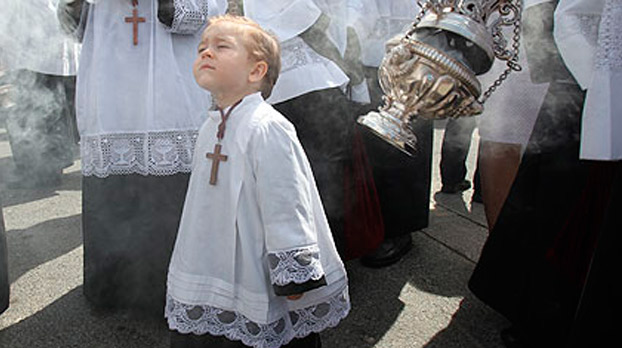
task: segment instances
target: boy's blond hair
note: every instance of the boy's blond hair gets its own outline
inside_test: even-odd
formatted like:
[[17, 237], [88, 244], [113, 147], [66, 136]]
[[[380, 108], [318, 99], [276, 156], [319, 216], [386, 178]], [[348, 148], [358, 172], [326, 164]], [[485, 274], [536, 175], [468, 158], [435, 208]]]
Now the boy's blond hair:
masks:
[[264, 99], [267, 99], [270, 95], [279, 75], [281, 67], [281, 51], [279, 41], [276, 36], [263, 29], [258, 23], [246, 17], [228, 14], [217, 16], [209, 19], [208, 26], [223, 22], [231, 23], [239, 25], [244, 37], [244, 44], [249, 53], [251, 59], [258, 61], [266, 61], [268, 68], [261, 84], [260, 90]]

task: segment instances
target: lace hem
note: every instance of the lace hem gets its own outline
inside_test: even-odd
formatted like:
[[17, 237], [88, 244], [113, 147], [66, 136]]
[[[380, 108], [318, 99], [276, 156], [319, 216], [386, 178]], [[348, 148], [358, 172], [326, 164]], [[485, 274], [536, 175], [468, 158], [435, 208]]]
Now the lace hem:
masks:
[[109, 134], [82, 137], [80, 144], [81, 152], [82, 172], [84, 176], [94, 176], [102, 178], [112, 175], [123, 175], [134, 174], [163, 176], [191, 172], [192, 156], [199, 131], [167, 131], [165, 132]]
[[199, 5], [198, 8], [191, 8], [191, 4], [189, 4], [187, 0], [174, 0], [174, 5], [175, 9], [174, 14], [174, 18], [170, 30], [173, 32], [183, 34], [191, 34], [198, 31], [207, 23], [208, 13], [208, 1], [199, 1]]
[[343, 291], [326, 302], [305, 308], [289, 312], [280, 319], [268, 324], [260, 324], [252, 321], [240, 313], [229, 311], [206, 305], [189, 305], [181, 303], [168, 296], [166, 301], [165, 314], [170, 329], [185, 334], [191, 333], [198, 335], [209, 334], [215, 336], [224, 336], [231, 341], [240, 341], [244, 344], [256, 348], [277, 348], [288, 343], [295, 338], [302, 338], [314, 332], [318, 333], [330, 327], [334, 327], [349, 314], [350, 306], [347, 286]]
[[317, 281], [325, 275], [319, 257], [319, 249], [316, 245], [308, 247], [276, 252], [268, 254], [268, 258], [270, 270], [270, 277], [272, 284], [279, 286], [284, 286], [291, 283], [301, 284], [313, 280]]

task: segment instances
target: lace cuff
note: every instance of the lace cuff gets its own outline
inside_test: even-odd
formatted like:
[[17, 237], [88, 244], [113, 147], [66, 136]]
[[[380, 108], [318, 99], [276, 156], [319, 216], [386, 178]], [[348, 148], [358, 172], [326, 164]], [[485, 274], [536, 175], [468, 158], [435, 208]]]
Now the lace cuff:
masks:
[[319, 255], [319, 250], [316, 244], [308, 247], [300, 248], [272, 253], [268, 253], [268, 258], [270, 270], [270, 278], [273, 285], [280, 286], [284, 286], [291, 283], [301, 284], [312, 280], [317, 281], [321, 279], [324, 275], [324, 271], [320, 262]]
[[208, 0], [174, 0], [174, 15], [172, 23], [169, 29], [171, 32], [181, 34], [194, 34], [203, 28], [207, 22], [208, 14]]

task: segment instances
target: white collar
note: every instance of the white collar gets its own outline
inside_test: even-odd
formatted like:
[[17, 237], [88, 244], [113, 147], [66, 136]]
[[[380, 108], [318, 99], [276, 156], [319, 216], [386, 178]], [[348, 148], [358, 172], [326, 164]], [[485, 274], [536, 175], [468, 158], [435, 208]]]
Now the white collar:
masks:
[[[261, 92], [257, 92], [250, 94], [243, 97], [241, 102], [237, 105], [230, 116], [233, 116], [249, 106], [254, 106], [264, 101], [263, 97], [261, 96]], [[208, 116], [217, 122], [221, 122], [221, 117], [220, 112], [214, 104], [208, 112]], [[232, 106], [227, 106], [223, 111], [227, 113]]]

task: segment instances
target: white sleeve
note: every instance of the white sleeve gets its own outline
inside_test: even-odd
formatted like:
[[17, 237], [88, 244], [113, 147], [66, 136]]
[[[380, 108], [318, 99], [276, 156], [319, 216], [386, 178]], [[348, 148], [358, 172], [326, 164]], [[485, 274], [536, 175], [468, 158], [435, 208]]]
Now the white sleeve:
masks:
[[272, 284], [281, 286], [293, 283], [299, 284], [320, 279], [325, 275], [320, 260], [320, 252], [317, 242], [317, 233], [315, 228], [312, 198], [314, 182], [308, 161], [291, 125], [285, 123], [271, 122], [258, 132], [254, 140], [255, 150], [254, 172], [256, 176], [258, 201], [265, 232], [265, 242]]
[[258, 23], [264, 28], [272, 32], [283, 42], [296, 36], [305, 31], [315, 23], [322, 13], [319, 7], [311, 0], [272, 0], [268, 1], [262, 0], [244, 0], [244, 14]]

